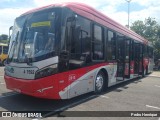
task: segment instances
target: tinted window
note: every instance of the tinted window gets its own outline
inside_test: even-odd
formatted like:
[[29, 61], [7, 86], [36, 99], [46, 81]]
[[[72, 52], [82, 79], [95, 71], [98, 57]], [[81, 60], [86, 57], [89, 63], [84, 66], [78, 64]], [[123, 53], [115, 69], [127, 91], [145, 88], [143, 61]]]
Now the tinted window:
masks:
[[9, 61], [21, 62], [26, 62], [26, 58], [31, 58], [32, 60], [32, 62], [34, 62], [42, 60], [55, 56], [58, 50], [61, 34], [61, 8], [51, 8], [53, 9], [48, 9], [41, 11], [36, 12], [29, 14], [20, 17], [15, 20], [15, 24], [13, 28], [13, 33], [15, 33], [14, 38], [12, 35], [11, 51], [9, 57]]
[[4, 54], [8, 54], [8, 46], [4, 46], [3, 48], [3, 52]]
[[124, 52], [125, 48], [125, 40], [123, 35], [118, 33], [117, 34], [117, 59], [122, 60], [124, 59], [125, 51]]
[[90, 27], [90, 21], [87, 19], [77, 15], [75, 23], [76, 23], [74, 27], [71, 27], [71, 32], [72, 30], [71, 36], [72, 34], [71, 39], [71, 51], [70, 62], [69, 60], [70, 65], [69, 67], [70, 69], [74, 69], [82, 67], [88, 64], [85, 63], [89, 63], [91, 60], [91, 44]]
[[131, 40], [130, 51], [130, 59], [133, 60], [134, 60], [134, 42], [135, 41]]
[[114, 32], [110, 31], [108, 31], [108, 36], [107, 40], [108, 38], [107, 42], [108, 40], [107, 45], [108, 43], [107, 52], [108, 50], [107, 54], [108, 52], [107, 56], [108, 60], [115, 60], [116, 58], [116, 34]]
[[75, 39], [72, 39], [71, 48], [71, 53], [81, 54], [85, 53], [89, 53], [90, 51], [91, 46], [90, 43], [91, 38], [90, 37], [90, 21], [80, 16], [77, 16], [76, 25], [76, 26], [80, 27], [80, 33], [78, 37], [77, 35]]
[[125, 59], [128, 60], [129, 60], [130, 52], [130, 39], [128, 37], [125, 41]]
[[152, 47], [148, 47], [148, 55], [151, 59], [153, 56], [153, 48]]
[[95, 25], [94, 28], [94, 40], [96, 41], [100, 41], [101, 43], [102, 39], [102, 28], [99, 26]]
[[147, 46], [145, 44], [143, 48], [144, 57], [148, 57], [147, 48]]
[[104, 58], [104, 44], [103, 35], [103, 31], [102, 27], [98, 26], [99, 25], [94, 25], [93, 32], [94, 37], [93, 40], [94, 38], [93, 43], [93, 59], [96, 60], [103, 60]]

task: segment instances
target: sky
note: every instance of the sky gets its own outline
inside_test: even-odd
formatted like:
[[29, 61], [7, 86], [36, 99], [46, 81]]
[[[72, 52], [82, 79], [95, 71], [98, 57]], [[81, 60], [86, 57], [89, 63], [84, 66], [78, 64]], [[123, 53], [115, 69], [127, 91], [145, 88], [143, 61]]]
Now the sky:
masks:
[[[128, 24], [128, 3], [125, 1], [127, 0], [0, 0], [0, 35], [3, 34], [8, 34], [8, 31], [9, 27], [13, 25], [14, 23], [15, 18], [19, 16], [25, 12], [32, 9], [59, 2], [77, 2], [84, 3], [92, 7], [106, 15], [112, 19], [116, 21], [125, 26], [126, 25]], [[140, 20], [144, 21], [146, 17], [147, 18], [150, 17], [155, 19], [157, 22], [160, 22], [160, 15], [158, 15], [160, 12], [160, 0], [131, 0], [130, 5], [130, 25], [135, 21]]]

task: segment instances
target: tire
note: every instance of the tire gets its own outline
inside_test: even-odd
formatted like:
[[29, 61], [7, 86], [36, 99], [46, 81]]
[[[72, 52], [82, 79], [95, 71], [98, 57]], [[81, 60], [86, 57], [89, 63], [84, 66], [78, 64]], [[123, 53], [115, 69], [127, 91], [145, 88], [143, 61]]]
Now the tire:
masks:
[[101, 93], [104, 89], [105, 79], [105, 74], [101, 71], [99, 71], [96, 77], [95, 82], [95, 93], [97, 94]]

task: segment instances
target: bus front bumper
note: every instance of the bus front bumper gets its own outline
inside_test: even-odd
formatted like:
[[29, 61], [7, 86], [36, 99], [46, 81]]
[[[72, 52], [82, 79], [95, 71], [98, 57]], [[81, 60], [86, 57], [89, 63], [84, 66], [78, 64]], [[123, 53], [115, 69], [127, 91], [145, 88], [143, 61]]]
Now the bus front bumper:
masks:
[[53, 85], [57, 85], [54, 82], [53, 77], [52, 79], [48, 77], [47, 78], [43, 78], [34, 80], [30, 80], [15, 78], [5, 75], [4, 77], [5, 79], [7, 89], [9, 89], [17, 92], [20, 93], [36, 97], [40, 98], [53, 99], [60, 99], [60, 97], [58, 93], [58, 88], [55, 86]]

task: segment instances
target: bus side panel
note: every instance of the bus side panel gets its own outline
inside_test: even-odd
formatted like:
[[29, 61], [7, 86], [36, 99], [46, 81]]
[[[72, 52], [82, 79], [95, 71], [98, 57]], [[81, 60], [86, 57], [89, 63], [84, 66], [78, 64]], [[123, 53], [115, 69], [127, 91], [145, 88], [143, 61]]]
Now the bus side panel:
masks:
[[[84, 68], [72, 71], [69, 74], [69, 78], [70, 84], [65, 88], [59, 92], [59, 94], [61, 97], [61, 99], [66, 99], [67, 94], [68, 94], [68, 98], [72, 98], [79, 95], [90, 92], [95, 90], [95, 80], [96, 76], [101, 69], [105, 69], [108, 75], [108, 86], [106, 85], [105, 87], [112, 86], [112, 85], [116, 84], [116, 77], [117, 69], [117, 65], [116, 63], [112, 63], [106, 64], [106, 63], [104, 64], [100, 64], [92, 66], [91, 66]], [[78, 78], [77, 75], [81, 75], [80, 74], [82, 75]], [[88, 72], [85, 73], [86, 69]]]
[[94, 81], [96, 74], [96, 72], [101, 68], [99, 67], [104, 67], [108, 64], [104, 63], [100, 63], [102, 64], [99, 64], [87, 67], [81, 68], [82, 69], [73, 70], [69, 72], [68, 81], [69, 85], [64, 88], [60, 89], [59, 94], [61, 98], [62, 99], [66, 99], [66, 98], [68, 94], [68, 98], [71, 98], [82, 94], [87, 93], [94, 90]]

